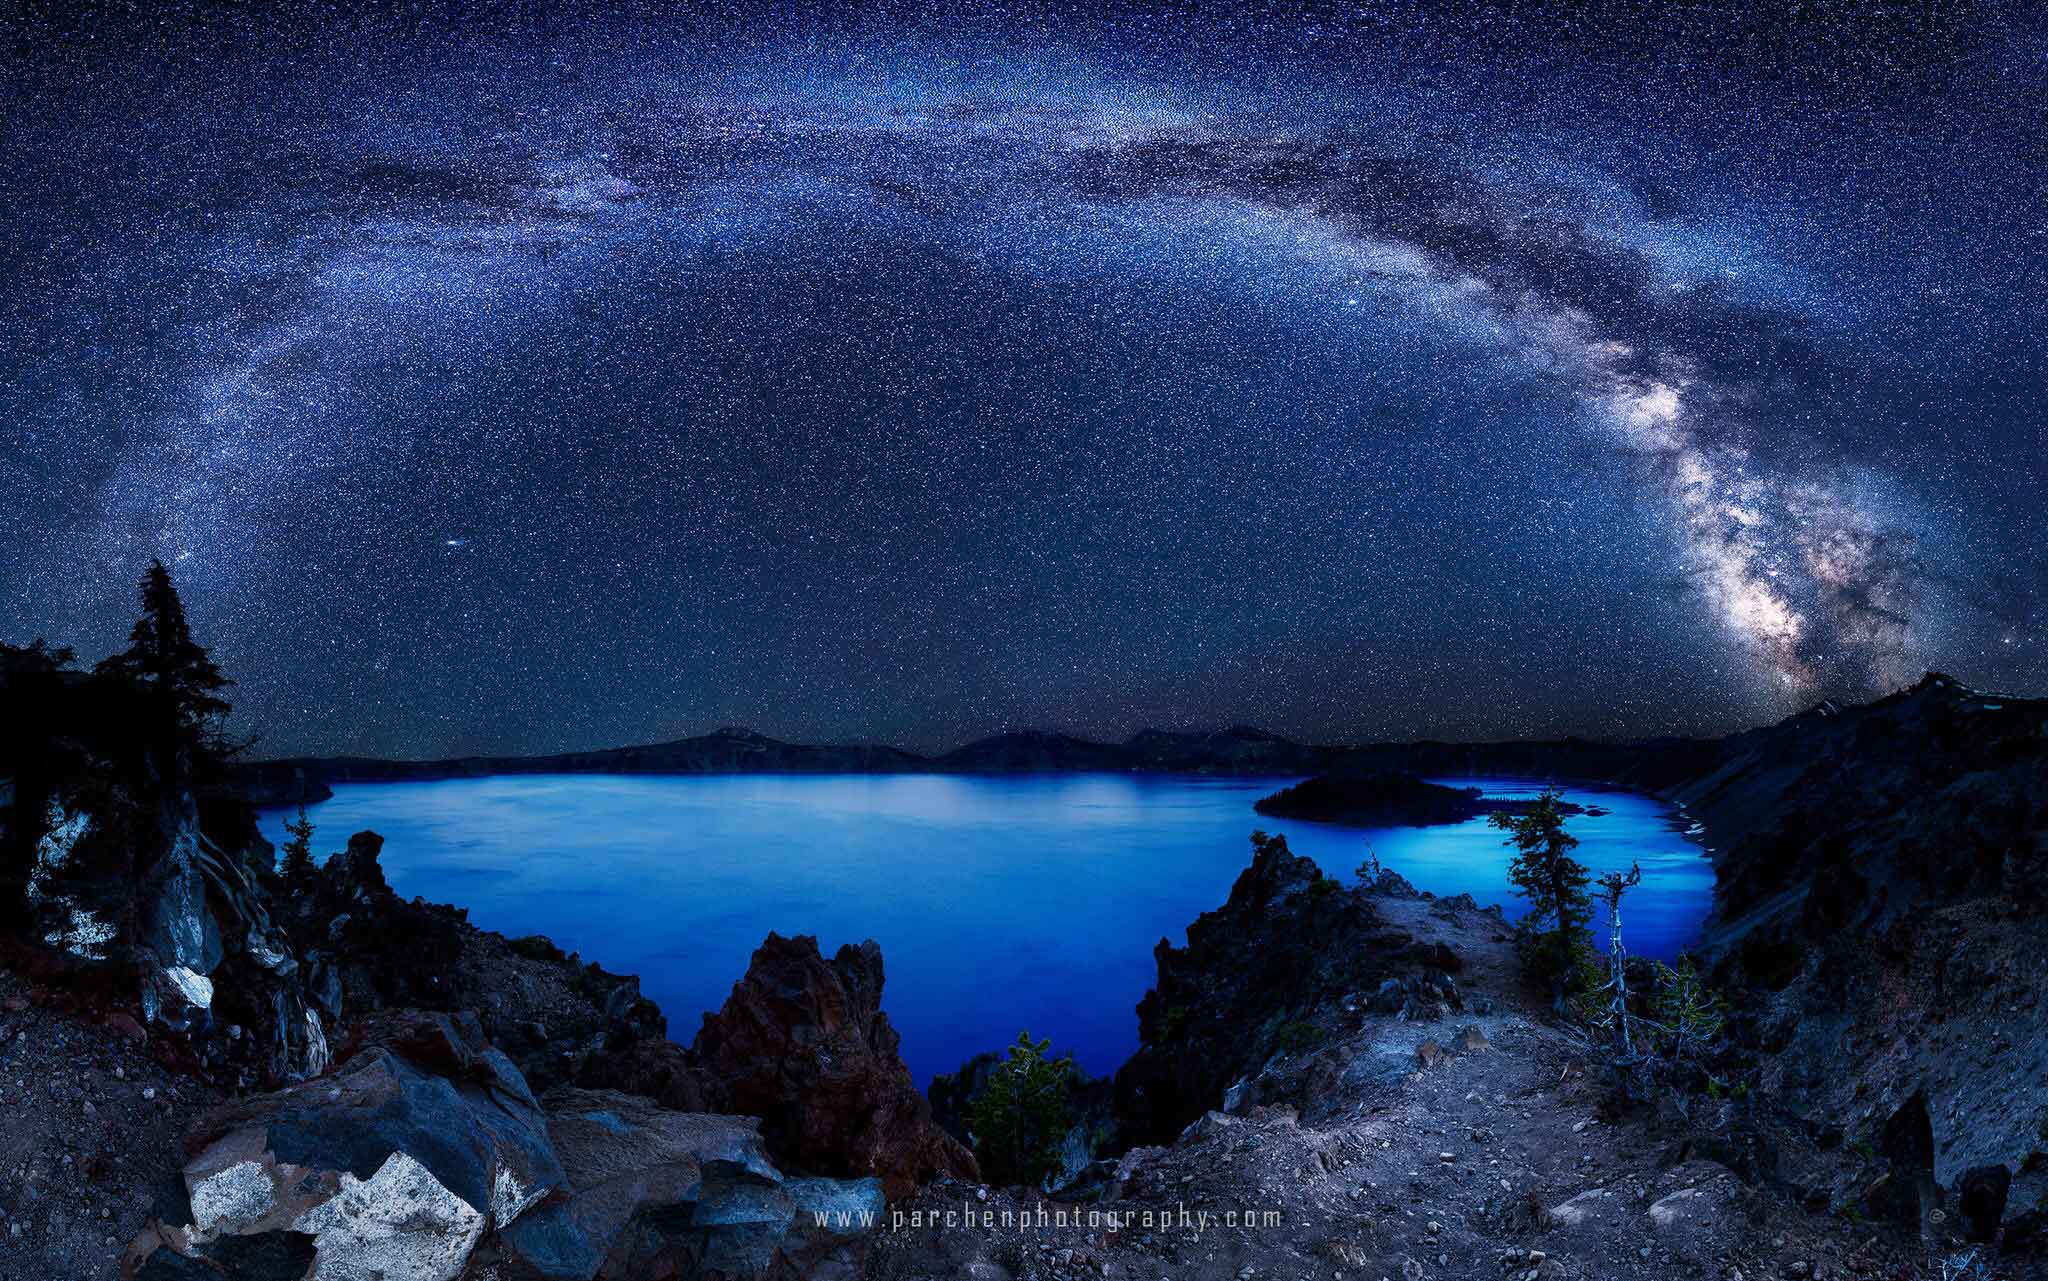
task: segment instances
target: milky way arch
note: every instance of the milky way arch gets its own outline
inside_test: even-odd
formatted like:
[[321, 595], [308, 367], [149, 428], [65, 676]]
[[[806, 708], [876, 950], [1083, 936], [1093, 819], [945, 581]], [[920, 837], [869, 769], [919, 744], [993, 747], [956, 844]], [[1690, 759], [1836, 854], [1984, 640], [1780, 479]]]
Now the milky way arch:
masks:
[[[399, 71], [150, 83], [47, 120], [18, 208], [11, 376], [0, 382], [22, 466], [0, 524], [23, 555], [0, 583], [0, 626], [106, 646], [121, 634], [125, 583], [152, 554], [171, 560], [264, 728], [313, 722], [304, 746], [409, 752], [592, 746], [741, 719], [800, 737], [887, 735], [931, 746], [1018, 722], [1095, 731], [1252, 718], [1310, 736], [1702, 731], [1893, 686], [1963, 650], [2019, 672], [2034, 652], [2038, 583], [2006, 495], [2026, 472], [1998, 406], [1938, 414], [1939, 379], [2012, 333], [1994, 323], [2033, 260], [1973, 238], [1949, 255], [1969, 296], [1918, 260], [1863, 251], [1866, 234], [1932, 245], [2013, 171], [1946, 174], [1956, 207], [1887, 222], [1790, 184], [1786, 145], [1847, 135], [1821, 117], [1740, 153], [1572, 83], [1560, 111], [1524, 121], [1492, 81], [1459, 92], [1333, 72], [1247, 92], [1213, 59], [1208, 80], [1095, 75], [1081, 56], [946, 58], [908, 48], [822, 70], [796, 59], [735, 72], [672, 49], [579, 56], [469, 51]], [[1956, 151], [1946, 137], [1898, 139], [1891, 193]], [[494, 678], [509, 662], [529, 674], [529, 698], [508, 704]]]

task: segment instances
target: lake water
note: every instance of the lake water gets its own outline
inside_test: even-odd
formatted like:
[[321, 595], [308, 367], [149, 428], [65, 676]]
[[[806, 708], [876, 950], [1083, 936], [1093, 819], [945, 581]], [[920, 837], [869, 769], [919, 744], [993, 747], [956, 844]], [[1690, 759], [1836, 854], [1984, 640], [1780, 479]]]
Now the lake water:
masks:
[[[1291, 781], [1074, 774], [1047, 776], [533, 776], [344, 786], [310, 811], [322, 856], [367, 827], [386, 837], [381, 864], [398, 893], [466, 905], [475, 924], [512, 935], [542, 933], [615, 971], [634, 973], [668, 1016], [675, 1039], [691, 1040], [702, 1012], [720, 1006], [766, 932], [815, 934], [828, 954], [842, 943], [877, 938], [886, 958], [885, 1009], [902, 1035], [904, 1055], [919, 1083], [1017, 1035], [1049, 1036], [1092, 1074], [1112, 1071], [1136, 1046], [1135, 1004], [1154, 979], [1153, 947], [1223, 900], [1248, 859], [1253, 828], [1278, 831], [1330, 874], [1348, 880], [1368, 848], [1420, 888], [1523, 910], [1503, 880], [1509, 853], [1484, 819], [1457, 826], [1364, 830], [1256, 816], [1252, 802]], [[1573, 787], [1566, 797], [1608, 812], [1571, 819], [1580, 858], [1594, 873], [1639, 862], [1645, 874], [1627, 912], [1630, 951], [1669, 958], [1695, 937], [1712, 889], [1712, 868], [1669, 806], [1632, 793]], [[1439, 779], [1496, 795], [1534, 796], [1539, 782]], [[283, 813], [264, 814], [264, 833], [281, 845]]]

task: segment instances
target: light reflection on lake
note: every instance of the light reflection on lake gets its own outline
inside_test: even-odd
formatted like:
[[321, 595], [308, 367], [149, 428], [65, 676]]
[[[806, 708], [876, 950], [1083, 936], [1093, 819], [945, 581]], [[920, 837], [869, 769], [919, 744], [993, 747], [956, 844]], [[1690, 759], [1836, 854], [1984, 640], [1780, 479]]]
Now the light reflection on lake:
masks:
[[[1293, 848], [1347, 881], [1370, 844], [1383, 864], [1438, 895], [1466, 893], [1518, 916], [1522, 907], [1503, 880], [1509, 852], [1484, 820], [1448, 827], [1360, 830], [1255, 815], [1252, 801], [1293, 781], [1067, 773], [1035, 776], [531, 776], [342, 786], [310, 812], [323, 856], [366, 827], [384, 835], [383, 869], [398, 892], [466, 906], [476, 924], [513, 935], [543, 933], [613, 970], [638, 974], [680, 1041], [693, 1038], [701, 1012], [719, 1006], [767, 931], [816, 934], [826, 951], [870, 936], [881, 942], [888, 972], [884, 1003], [918, 1083], [1028, 1029], [1074, 1050], [1086, 1071], [1109, 1072], [1135, 1047], [1135, 1004], [1154, 978], [1152, 947], [1222, 901], [1248, 859], [1253, 828], [1284, 832]], [[1580, 858], [1596, 874], [1639, 861], [1645, 875], [1626, 912], [1631, 952], [1668, 958], [1694, 938], [1712, 892], [1712, 868], [1667, 805], [1633, 793], [1572, 787], [1567, 798], [1608, 812], [1570, 819]], [[1495, 795], [1534, 796], [1539, 782], [1444, 779]], [[282, 844], [283, 813], [264, 814], [265, 835]]]

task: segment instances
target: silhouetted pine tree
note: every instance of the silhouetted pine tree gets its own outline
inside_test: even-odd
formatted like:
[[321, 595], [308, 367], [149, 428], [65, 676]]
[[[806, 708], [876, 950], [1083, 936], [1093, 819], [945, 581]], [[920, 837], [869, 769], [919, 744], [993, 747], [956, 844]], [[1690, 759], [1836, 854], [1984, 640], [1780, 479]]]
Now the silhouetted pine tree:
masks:
[[182, 601], [164, 563], [154, 559], [140, 582], [141, 613], [131, 630], [129, 648], [98, 663], [96, 673], [133, 680], [153, 702], [157, 724], [153, 727], [167, 746], [185, 746], [218, 761], [231, 751], [221, 734], [221, 726], [231, 706], [219, 693], [233, 684], [212, 660], [207, 650], [193, 639]]
[[1549, 985], [1560, 1007], [1587, 984], [1592, 941], [1587, 927], [1591, 913], [1588, 870], [1570, 854], [1580, 842], [1565, 830], [1560, 793], [1548, 787], [1526, 814], [1498, 812], [1489, 817], [1492, 825], [1509, 833], [1505, 842], [1517, 850], [1509, 868], [1509, 880], [1530, 904], [1530, 917], [1536, 922], [1551, 922], [1549, 929], [1539, 929], [1533, 953], [1523, 958], [1533, 976]]
[[304, 805], [300, 805], [295, 819], [286, 821], [285, 827], [291, 838], [283, 848], [279, 869], [280, 875], [289, 887], [303, 890], [315, 870], [311, 852], [311, 839], [314, 829], [308, 817]]

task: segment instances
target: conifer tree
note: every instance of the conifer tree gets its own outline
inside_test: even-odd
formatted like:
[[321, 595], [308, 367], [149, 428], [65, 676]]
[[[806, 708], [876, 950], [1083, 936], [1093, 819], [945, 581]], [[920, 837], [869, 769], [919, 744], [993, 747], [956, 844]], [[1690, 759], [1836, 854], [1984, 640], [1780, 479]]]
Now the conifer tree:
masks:
[[285, 821], [285, 829], [291, 838], [283, 848], [278, 872], [290, 888], [303, 889], [315, 870], [311, 852], [311, 840], [314, 830], [303, 804], [298, 807], [296, 818]]
[[1560, 793], [1548, 787], [1526, 813], [1495, 812], [1488, 821], [1509, 834], [1504, 842], [1517, 850], [1509, 869], [1509, 878], [1519, 894], [1530, 902], [1530, 915], [1540, 925], [1534, 955], [1524, 958], [1538, 978], [1549, 984], [1560, 1003], [1581, 986], [1590, 951], [1587, 927], [1591, 911], [1588, 870], [1570, 854], [1580, 842], [1565, 829]]
[[1722, 997], [1706, 985], [1691, 955], [1681, 953], [1675, 966], [1655, 966], [1655, 1006], [1661, 1048], [1669, 1059], [1684, 1062], [1701, 1060], [1722, 1032], [1726, 1022], [1726, 1006]]
[[220, 694], [232, 684], [192, 635], [181, 599], [165, 564], [154, 559], [140, 582], [141, 613], [131, 630], [129, 648], [102, 661], [95, 671], [133, 681], [154, 700], [157, 731], [173, 744], [191, 747], [216, 758], [227, 755], [219, 730], [231, 706]]
[[1008, 1058], [992, 1067], [986, 1084], [970, 1105], [968, 1121], [978, 1159], [990, 1181], [1038, 1187], [1060, 1168], [1059, 1149], [1070, 1125], [1070, 1094], [1071, 1056], [1052, 1060], [1049, 1040], [1032, 1041], [1027, 1030], [1009, 1049]]

